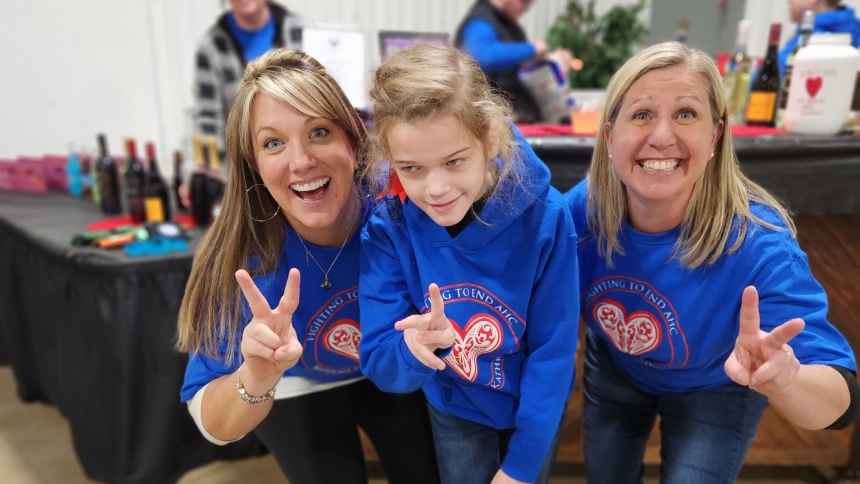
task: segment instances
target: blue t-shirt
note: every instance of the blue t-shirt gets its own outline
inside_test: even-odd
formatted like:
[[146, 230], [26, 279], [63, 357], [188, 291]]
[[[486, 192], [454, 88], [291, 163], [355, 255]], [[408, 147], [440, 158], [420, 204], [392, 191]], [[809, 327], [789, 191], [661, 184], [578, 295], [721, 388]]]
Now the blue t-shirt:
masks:
[[505, 72], [518, 67], [535, 56], [536, 52], [533, 44], [529, 42], [520, 42], [500, 41], [493, 25], [487, 20], [476, 18], [464, 26], [462, 40], [462, 49], [476, 60], [483, 71], [489, 73]]
[[[443, 412], [498, 429], [515, 428], [502, 469], [514, 479], [533, 482], [548, 451], [572, 387], [578, 320], [577, 294], [576, 236], [566, 204], [558, 191], [549, 186], [549, 172], [516, 129], [512, 128], [524, 155], [523, 186], [510, 181], [502, 182], [475, 219], [454, 237], [407, 198], [404, 203], [390, 195], [376, 208], [362, 234], [361, 286], [362, 340], [360, 355], [362, 370], [382, 391], [409, 392], [422, 387], [430, 404]], [[408, 316], [429, 311], [428, 285], [437, 283], [445, 303], [445, 314], [458, 333], [453, 347], [439, 357], [447, 364], [444, 372], [428, 368], [414, 357], [394, 323]]]
[[[301, 376], [320, 381], [339, 381], [361, 376], [358, 358], [358, 345], [361, 338], [358, 297], [359, 261], [360, 245], [359, 230], [356, 230], [339, 255], [340, 247], [320, 247], [304, 241], [308, 248], [322, 267], [328, 269], [337, 255], [337, 260], [329, 273], [330, 290], [321, 289], [324, 278], [322, 271], [308, 257], [294, 230], [288, 226], [285, 243], [279, 265], [273, 272], [257, 275], [253, 280], [271, 306], [276, 308], [283, 294], [290, 268], [298, 268], [301, 274], [299, 305], [293, 317], [293, 325], [298, 339], [303, 345], [303, 354], [298, 364], [285, 372], [284, 376]], [[181, 393], [181, 401], [190, 400], [201, 388], [213, 380], [235, 371], [241, 363], [240, 346], [236, 345], [233, 362], [229, 367], [225, 365], [226, 341], [218, 348], [222, 358], [216, 359], [200, 354], [192, 354], [189, 360]], [[241, 340], [242, 332], [253, 316], [243, 295], [241, 311], [241, 322], [238, 328], [237, 341]], [[370, 210], [364, 210], [359, 229], [366, 220]]]
[[[860, 47], [860, 21], [856, 16], [854, 8], [843, 5], [834, 10], [822, 12], [816, 15], [812, 33], [849, 33], [852, 37], [852, 45], [855, 47]], [[799, 39], [800, 29], [799, 25], [794, 34], [786, 43], [779, 53], [779, 63], [781, 76], [785, 74], [785, 68], [788, 57], [797, 45]]]
[[245, 59], [249, 62], [266, 53], [274, 47], [274, 39], [275, 29], [274, 20], [272, 14], [264, 26], [256, 30], [245, 30], [239, 26], [235, 19], [233, 12], [228, 15], [228, 24], [231, 32], [243, 49]]
[[[625, 255], [613, 254], [614, 267], [609, 269], [597, 251], [596, 237], [589, 230], [586, 219], [587, 183], [585, 179], [565, 195], [579, 233], [578, 251], [580, 266], [581, 314], [591, 330], [606, 341], [620, 370], [641, 390], [655, 394], [695, 391], [725, 385], [731, 381], [724, 371], [724, 364], [734, 348], [739, 329], [739, 314], [743, 289], [752, 284], [759, 292], [761, 329], [767, 332], [792, 318], [803, 318], [806, 328], [788, 343], [801, 363], [837, 365], [856, 371], [855, 358], [845, 339], [827, 320], [827, 295], [811, 274], [806, 256], [789, 230], [773, 230], [750, 222], [742, 247], [732, 255], [723, 255], [713, 266], [690, 269], [682, 267], [679, 260], [671, 257], [680, 229], [650, 235], [637, 231], [625, 223], [618, 236]], [[750, 207], [755, 215], [773, 225], [786, 227], [776, 211], [759, 203]], [[734, 232], [729, 238], [729, 245], [737, 238]]]

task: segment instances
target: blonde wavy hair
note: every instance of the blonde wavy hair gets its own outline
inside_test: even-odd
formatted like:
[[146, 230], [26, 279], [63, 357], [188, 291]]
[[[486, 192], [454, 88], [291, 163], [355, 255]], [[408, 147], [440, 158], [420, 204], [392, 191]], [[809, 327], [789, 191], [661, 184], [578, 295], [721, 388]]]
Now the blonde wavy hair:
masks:
[[[364, 175], [369, 187], [377, 194], [385, 190], [388, 179], [387, 167], [390, 159], [389, 140], [391, 129], [400, 124], [420, 122], [447, 115], [454, 116], [472, 139], [481, 145], [488, 160], [498, 156], [502, 166], [488, 161], [485, 186], [494, 187], [502, 180], [509, 178], [519, 180], [519, 166], [521, 159], [513, 134], [507, 123], [511, 118], [511, 106], [505, 97], [491, 88], [485, 75], [473, 58], [455, 48], [424, 44], [419, 44], [404, 49], [382, 63], [375, 72], [370, 95], [374, 103], [374, 126], [378, 137]], [[490, 147], [498, 144], [498, 153], [489, 153]], [[486, 192], [487, 196], [493, 192], [491, 187]]]
[[[251, 274], [258, 274], [275, 270], [283, 247], [287, 221], [284, 216], [271, 217], [278, 209], [278, 204], [264, 187], [258, 171], [251, 131], [251, 123], [255, 100], [261, 95], [268, 96], [305, 116], [329, 119], [345, 131], [352, 144], [360, 168], [363, 164], [369, 146], [367, 132], [359, 116], [337, 83], [316, 60], [301, 51], [277, 48], [247, 65], [227, 121], [225, 139], [229, 162], [228, 179], [220, 213], [198, 248], [180, 310], [178, 326], [178, 347], [181, 351], [199, 353], [219, 359], [218, 344], [227, 342], [225, 364], [231, 364], [239, 337], [241, 291], [234, 278], [235, 270], [246, 267], [252, 255], [258, 261]], [[270, 220], [262, 223], [253, 220]]]
[[[753, 215], [749, 203], [756, 202], [768, 206], [777, 212], [794, 236], [795, 228], [787, 209], [774, 197], [742, 174], [733, 146], [726, 109], [726, 104], [721, 78], [713, 60], [703, 52], [676, 42], [665, 42], [645, 49], [626, 62], [612, 77], [607, 88], [606, 102], [602, 113], [594, 152], [588, 176], [587, 220], [591, 233], [596, 235], [599, 253], [611, 268], [613, 253], [625, 254], [617, 238], [627, 214], [628, 202], [625, 187], [616, 174], [609, 158], [605, 134], [613, 128], [627, 92], [636, 81], [648, 72], [682, 65], [690, 72], [698, 74], [706, 85], [713, 125], [722, 120], [724, 129], [715, 146], [714, 156], [695, 185], [681, 225], [679, 237], [672, 257], [680, 257], [682, 265], [688, 268], [713, 265], [722, 255], [735, 253], [743, 243], [750, 221], [772, 229], [781, 229]], [[730, 233], [737, 223], [737, 236], [729, 246]]]

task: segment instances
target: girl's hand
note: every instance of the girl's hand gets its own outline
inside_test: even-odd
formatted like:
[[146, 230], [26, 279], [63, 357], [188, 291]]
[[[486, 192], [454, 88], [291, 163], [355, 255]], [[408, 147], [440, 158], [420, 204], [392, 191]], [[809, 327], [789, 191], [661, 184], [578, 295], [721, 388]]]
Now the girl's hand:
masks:
[[738, 384], [746, 386], [764, 395], [775, 395], [783, 393], [794, 382], [800, 368], [800, 364], [787, 342], [801, 332], [805, 325], [804, 321], [798, 318], [787, 321], [769, 333], [760, 330], [760, 316], [758, 308], [758, 295], [755, 287], [749, 286], [743, 292], [740, 316], [740, 329], [735, 347], [724, 366], [727, 375]]
[[414, 356], [425, 365], [436, 370], [444, 370], [446, 366], [444, 362], [434, 354], [434, 350], [450, 347], [454, 342], [455, 333], [453, 327], [444, 314], [444, 303], [437, 284], [430, 284], [429, 289], [431, 304], [430, 313], [412, 315], [394, 324], [395, 329], [404, 331], [404, 337], [408, 347]]
[[272, 309], [249, 275], [245, 270], [238, 270], [235, 276], [252, 312], [253, 318], [243, 331], [241, 350], [247, 371], [251, 377], [248, 381], [242, 380], [247, 391], [252, 395], [261, 395], [276, 385], [284, 371], [294, 366], [302, 355], [302, 345], [298, 340], [292, 324], [292, 316], [298, 306], [300, 286], [300, 272], [293, 267], [289, 273], [284, 293], [277, 307]]
[[491, 484], [526, 484], [528, 483], [511, 478], [500, 469], [494, 477]]

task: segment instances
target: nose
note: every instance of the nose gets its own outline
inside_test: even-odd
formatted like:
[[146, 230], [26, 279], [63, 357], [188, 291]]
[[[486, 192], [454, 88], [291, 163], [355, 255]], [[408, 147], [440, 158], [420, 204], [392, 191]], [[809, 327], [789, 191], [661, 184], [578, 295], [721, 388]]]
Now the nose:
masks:
[[292, 154], [290, 158], [289, 165], [290, 169], [294, 172], [303, 172], [316, 166], [317, 162], [311, 151], [304, 143], [297, 142], [293, 144], [291, 148]]
[[674, 127], [670, 119], [660, 119], [656, 124], [648, 139], [649, 145], [658, 150], [667, 148], [675, 144], [676, 140], [674, 132]]
[[428, 174], [425, 180], [425, 189], [426, 193], [429, 197], [436, 198], [443, 196], [450, 190], [450, 181], [447, 174], [442, 170], [431, 170]]

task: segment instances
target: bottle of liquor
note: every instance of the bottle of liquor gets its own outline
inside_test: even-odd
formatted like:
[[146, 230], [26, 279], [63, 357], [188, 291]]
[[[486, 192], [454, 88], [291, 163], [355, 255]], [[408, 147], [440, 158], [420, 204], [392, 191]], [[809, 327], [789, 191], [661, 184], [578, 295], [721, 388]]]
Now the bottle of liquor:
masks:
[[94, 186], [92, 174], [92, 160], [88, 151], [83, 147], [80, 154], [82, 185], [83, 191], [83, 197], [88, 200], [93, 200]]
[[208, 148], [207, 168], [209, 179], [208, 178], [209, 190], [209, 198], [211, 206], [212, 220], [220, 213], [221, 203], [223, 198], [225, 185], [222, 179], [222, 171], [220, 155], [218, 148], [217, 139], [213, 136], [209, 136], [207, 140]]
[[203, 141], [201, 135], [197, 134], [192, 136], [194, 157], [195, 170], [190, 180], [191, 212], [196, 225], [202, 227], [207, 226], [211, 221], [211, 203], [209, 197], [209, 186], [208, 177], [205, 172], [206, 170], [203, 152]]
[[94, 166], [97, 174], [96, 178], [97, 182], [97, 193], [102, 211], [104, 214], [121, 214], [121, 206], [119, 184], [119, 176], [116, 164], [108, 151], [106, 138], [104, 134], [98, 134], [98, 141], [100, 153], [97, 161]]
[[675, 36], [675, 41], [686, 44], [688, 39], [689, 25], [689, 20], [685, 18], [678, 21], [678, 29]]
[[148, 142], [146, 145], [146, 150], [149, 168], [147, 174], [145, 194], [145, 201], [146, 221], [152, 223], [166, 221], [170, 220], [170, 206], [167, 186], [159, 171], [154, 143]]
[[133, 223], [142, 223], [146, 221], [146, 217], [144, 203], [144, 194], [146, 181], [144, 167], [137, 158], [136, 145], [134, 138], [128, 138], [126, 142], [127, 154], [125, 177], [126, 193], [129, 212]]
[[724, 85], [727, 104], [727, 115], [731, 124], [740, 124], [744, 122], [747, 97], [749, 90], [751, 67], [752, 63], [747, 51], [749, 28], [749, 20], [743, 19], [738, 22], [737, 43], [734, 54], [731, 59], [724, 78]]
[[174, 152], [173, 160], [174, 166], [172, 186], [173, 195], [175, 200], [175, 209], [176, 213], [187, 213], [187, 209], [184, 204], [180, 192], [180, 188], [183, 184], [183, 179], [182, 166], [184, 162], [182, 153], [179, 149]]
[[778, 61], [778, 49], [781, 31], [781, 23], [775, 22], [771, 24], [767, 53], [763, 63], [758, 72], [751, 88], [746, 111], [746, 123], [774, 127], [776, 120], [776, 115], [780, 85], [780, 77]]
[[801, 28], [796, 46], [789, 54], [786, 60], [785, 73], [781, 84], [779, 106], [777, 114], [777, 125], [780, 129], [785, 127], [785, 114], [788, 104], [789, 92], [795, 57], [798, 51], [807, 45], [812, 34], [815, 18], [815, 14], [810, 10], [806, 10], [801, 23]]

